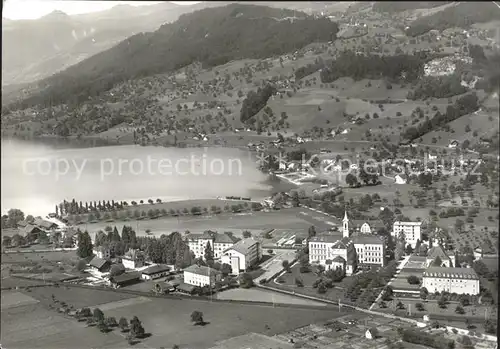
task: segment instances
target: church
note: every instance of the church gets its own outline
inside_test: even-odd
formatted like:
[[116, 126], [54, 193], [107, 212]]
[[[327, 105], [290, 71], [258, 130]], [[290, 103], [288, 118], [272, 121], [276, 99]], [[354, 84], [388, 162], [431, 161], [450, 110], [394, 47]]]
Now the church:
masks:
[[340, 269], [344, 271], [347, 276], [352, 275], [359, 268], [365, 269], [373, 267], [385, 267], [385, 241], [379, 236], [372, 233], [367, 229], [353, 231], [350, 225], [350, 221], [346, 211], [342, 223], [342, 236], [337, 232], [328, 232], [320, 234], [311, 238], [308, 243], [309, 251], [309, 261], [311, 265], [323, 265], [325, 270], [336, 269]]

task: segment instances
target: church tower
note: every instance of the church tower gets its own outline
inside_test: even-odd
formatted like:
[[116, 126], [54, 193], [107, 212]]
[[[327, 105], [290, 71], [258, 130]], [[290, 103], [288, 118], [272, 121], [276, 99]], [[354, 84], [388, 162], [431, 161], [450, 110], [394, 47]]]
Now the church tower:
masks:
[[349, 237], [349, 220], [347, 216], [347, 211], [345, 211], [345, 213], [343, 221], [343, 230], [342, 228], [343, 237]]

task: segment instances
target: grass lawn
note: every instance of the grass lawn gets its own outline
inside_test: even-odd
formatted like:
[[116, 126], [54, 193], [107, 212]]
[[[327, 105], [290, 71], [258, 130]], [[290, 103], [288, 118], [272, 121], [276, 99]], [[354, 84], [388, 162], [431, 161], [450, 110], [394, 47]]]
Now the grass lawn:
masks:
[[55, 252], [32, 253], [16, 253], [2, 254], [2, 264], [13, 264], [31, 262], [35, 263], [42, 262], [65, 262], [76, 261], [79, 259], [76, 254], [76, 251], [53, 251]]
[[[319, 277], [312, 272], [308, 273], [300, 273], [300, 267], [298, 264], [291, 268], [291, 273], [286, 273], [281, 276], [285, 283], [279, 283], [274, 280], [268, 285], [275, 288], [302, 294], [330, 300], [337, 301], [344, 298], [344, 291], [343, 287], [348, 283], [350, 277], [345, 277], [341, 282], [335, 283], [333, 288], [327, 290], [326, 294], [319, 294], [316, 288], [313, 288], [312, 285]], [[296, 286], [295, 281], [296, 278], [301, 278], [305, 286], [301, 287]]]
[[271, 302], [287, 304], [312, 305], [320, 307], [326, 306], [326, 304], [310, 300], [292, 296], [275, 292], [264, 290], [257, 288], [245, 289], [238, 288], [234, 289], [229, 289], [218, 293], [217, 296], [218, 299], [224, 299], [241, 300], [254, 301]]

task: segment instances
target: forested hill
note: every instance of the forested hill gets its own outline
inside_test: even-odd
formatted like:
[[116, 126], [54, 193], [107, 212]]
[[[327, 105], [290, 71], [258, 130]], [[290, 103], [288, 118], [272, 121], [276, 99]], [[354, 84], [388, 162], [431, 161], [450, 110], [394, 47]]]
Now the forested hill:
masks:
[[376, 2], [373, 6], [373, 10], [377, 12], [388, 13], [396, 13], [411, 10], [420, 9], [433, 8], [445, 5], [452, 2], [448, 1], [424, 2], [400, 1], [388, 1], [386, 2]]
[[475, 23], [483, 23], [496, 20], [500, 20], [500, 9], [492, 2], [462, 2], [454, 6], [452, 6], [431, 15], [422, 17], [417, 19], [410, 24], [406, 34], [410, 36], [416, 36], [421, 35], [433, 29], [441, 31], [452, 27], [466, 28]]
[[39, 91], [22, 101], [10, 106], [11, 109], [24, 108], [35, 105], [44, 105], [64, 103], [78, 103], [109, 89], [116, 83], [145, 76], [172, 71], [195, 62], [200, 62], [206, 67], [224, 64], [232, 60], [248, 58], [263, 58], [296, 50], [312, 42], [334, 40], [339, 27], [327, 18], [318, 19], [296, 11], [260, 6], [236, 4], [202, 10], [181, 16], [176, 22], [164, 25], [153, 33], [144, 33], [131, 37], [112, 48], [87, 59], [76, 65], [40, 82]]

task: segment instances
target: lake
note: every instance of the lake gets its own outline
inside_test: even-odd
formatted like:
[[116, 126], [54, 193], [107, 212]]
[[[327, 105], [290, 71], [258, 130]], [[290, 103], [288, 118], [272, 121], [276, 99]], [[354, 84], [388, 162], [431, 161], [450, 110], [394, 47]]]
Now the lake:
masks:
[[84, 148], [68, 143], [64, 146], [33, 141], [2, 140], [1, 161], [1, 209], [3, 215], [11, 208], [19, 208], [27, 214], [42, 215], [55, 211], [55, 205], [64, 199], [81, 201], [118, 200], [135, 201], [159, 198], [164, 201], [213, 198], [220, 196], [247, 196], [258, 199], [268, 196], [275, 188], [257, 168], [250, 152], [231, 148], [184, 148], [144, 147], [132, 145], [89, 147]]

